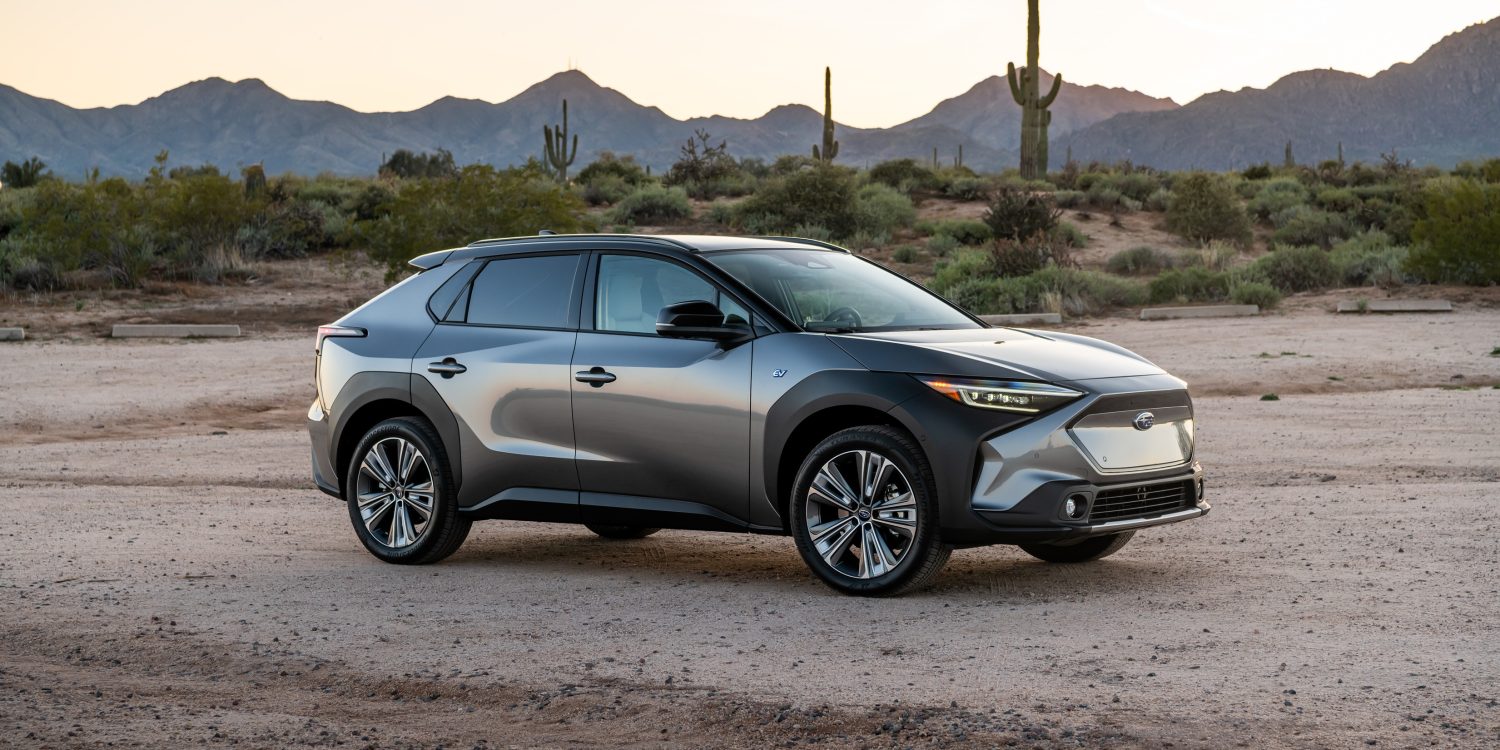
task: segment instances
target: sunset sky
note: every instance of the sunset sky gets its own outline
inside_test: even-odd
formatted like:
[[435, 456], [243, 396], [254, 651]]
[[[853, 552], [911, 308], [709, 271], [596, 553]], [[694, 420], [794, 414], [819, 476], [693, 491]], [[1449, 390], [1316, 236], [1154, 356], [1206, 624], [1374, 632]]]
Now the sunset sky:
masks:
[[[822, 66], [834, 67], [835, 117], [854, 126], [889, 126], [915, 117], [1025, 56], [1025, 1], [811, 2], [760, 0], [730, 3], [657, 0], [400, 3], [387, 0], [134, 1], [0, 0], [0, 19], [7, 31], [0, 67], [0, 83], [77, 107], [134, 103], [190, 81], [217, 75], [232, 80], [256, 77], [293, 98], [330, 100], [364, 111], [412, 110], [446, 94], [499, 102], [557, 71], [576, 66], [600, 83], [679, 118], [709, 114], [754, 117], [781, 103], [803, 103], [822, 108]], [[1042, 66], [1076, 83], [1127, 87], [1185, 102], [1209, 91], [1266, 86], [1290, 71], [1331, 67], [1369, 75], [1417, 56], [1445, 35], [1500, 14], [1498, 0], [1445, 0], [1423, 3], [1358, 0], [1207, 2], [1200, 0], [1042, 0]]]

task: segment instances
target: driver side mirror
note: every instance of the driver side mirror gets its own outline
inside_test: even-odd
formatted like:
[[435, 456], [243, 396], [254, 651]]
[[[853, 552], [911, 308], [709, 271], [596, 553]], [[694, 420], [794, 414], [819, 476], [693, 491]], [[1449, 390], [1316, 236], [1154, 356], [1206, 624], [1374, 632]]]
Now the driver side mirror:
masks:
[[700, 300], [692, 300], [665, 306], [660, 310], [655, 328], [658, 335], [672, 338], [705, 339], [728, 343], [749, 338], [751, 334], [749, 325], [727, 322], [725, 314], [713, 303]]

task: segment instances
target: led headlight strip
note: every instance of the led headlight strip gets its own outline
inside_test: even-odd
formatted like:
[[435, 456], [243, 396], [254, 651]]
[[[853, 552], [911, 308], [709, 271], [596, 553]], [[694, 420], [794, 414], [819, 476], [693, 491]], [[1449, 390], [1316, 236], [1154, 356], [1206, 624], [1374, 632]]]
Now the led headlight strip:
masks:
[[1081, 397], [1081, 392], [1053, 385], [1042, 383], [918, 376], [919, 380], [939, 393], [960, 403], [975, 407], [1018, 413], [1033, 414], [1048, 410]]

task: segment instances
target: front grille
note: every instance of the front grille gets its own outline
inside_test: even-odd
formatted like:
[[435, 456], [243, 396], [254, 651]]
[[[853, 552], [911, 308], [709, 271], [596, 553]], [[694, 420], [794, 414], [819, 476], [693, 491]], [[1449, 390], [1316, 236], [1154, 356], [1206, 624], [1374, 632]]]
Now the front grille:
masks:
[[1097, 493], [1090, 511], [1089, 522], [1100, 522], [1147, 517], [1189, 508], [1193, 494], [1193, 485], [1190, 481], [1152, 484], [1102, 490]]

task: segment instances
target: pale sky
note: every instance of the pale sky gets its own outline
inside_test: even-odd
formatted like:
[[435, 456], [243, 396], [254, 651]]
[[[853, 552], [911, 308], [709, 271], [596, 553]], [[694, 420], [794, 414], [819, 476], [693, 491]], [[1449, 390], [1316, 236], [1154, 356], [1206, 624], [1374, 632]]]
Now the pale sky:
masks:
[[[260, 78], [292, 98], [334, 101], [361, 111], [410, 110], [447, 95], [501, 102], [555, 72], [575, 66], [600, 83], [678, 118], [714, 114], [753, 118], [782, 103], [822, 106], [822, 67], [833, 66], [835, 119], [860, 127], [889, 126], [912, 118], [1025, 57], [1025, 0], [828, 1], [754, 0], [735, 2], [652, 0], [457, 0], [405, 3], [388, 0], [0, 0], [0, 83], [77, 107], [135, 103], [192, 80]], [[1121, 86], [1186, 102], [1206, 92], [1265, 86], [1291, 71], [1329, 67], [1369, 75], [1400, 61], [1411, 61], [1444, 35], [1500, 15], [1500, 0], [1430, 0], [1420, 3], [1381, 0], [1042, 0], [1042, 66], [1076, 83]]]

